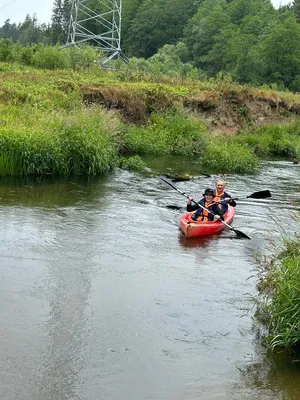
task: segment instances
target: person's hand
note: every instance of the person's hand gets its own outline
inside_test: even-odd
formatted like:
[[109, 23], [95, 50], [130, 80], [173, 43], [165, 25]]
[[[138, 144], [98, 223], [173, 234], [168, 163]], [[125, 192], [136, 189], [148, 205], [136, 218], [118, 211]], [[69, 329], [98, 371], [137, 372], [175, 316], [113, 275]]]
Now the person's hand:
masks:
[[214, 221], [216, 221], [220, 220], [221, 216], [220, 218], [220, 215], [214, 215]]
[[227, 197], [228, 198], [224, 198], [224, 199], [226, 202], [230, 202], [231, 200], [231, 198]]
[[193, 198], [192, 197], [188, 197], [188, 204], [190, 205], [192, 202]]
[[193, 213], [191, 216], [191, 218], [193, 221], [197, 221], [198, 215], [197, 217], [197, 213]]

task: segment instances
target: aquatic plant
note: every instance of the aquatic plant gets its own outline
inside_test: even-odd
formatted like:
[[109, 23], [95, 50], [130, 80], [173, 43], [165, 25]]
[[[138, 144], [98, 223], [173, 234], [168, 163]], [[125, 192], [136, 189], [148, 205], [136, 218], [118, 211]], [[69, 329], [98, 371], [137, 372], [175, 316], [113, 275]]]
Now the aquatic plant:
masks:
[[78, 174], [89, 175], [94, 175], [106, 172], [117, 165], [118, 143], [116, 139], [118, 123], [114, 119], [112, 115], [106, 115], [98, 109], [93, 108], [89, 109], [81, 109], [71, 114], [63, 113], [56, 113], [35, 122], [33, 128], [19, 126], [9, 127], [0, 127], [0, 175], [41, 175], [45, 174], [64, 175]]
[[126, 158], [125, 157], [121, 157], [120, 160], [120, 166], [121, 168], [133, 171], [143, 171], [146, 167], [146, 165], [144, 161], [137, 155]]
[[204, 166], [215, 172], [226, 172], [249, 173], [254, 173], [258, 165], [258, 160], [253, 154], [251, 150], [245, 146], [237, 143], [228, 142], [224, 140], [219, 139], [212, 142], [208, 145], [204, 154], [198, 161]]
[[300, 125], [299, 120], [285, 125], [273, 125], [261, 127], [251, 132], [238, 134], [232, 141], [246, 145], [253, 150], [254, 154], [258, 156], [279, 156], [291, 158], [295, 158], [299, 155], [300, 145]]
[[205, 151], [207, 141], [205, 136], [206, 128], [204, 124], [195, 118], [187, 116], [177, 111], [172, 112], [158, 113], [152, 115], [148, 124], [141, 126], [128, 126], [124, 138], [124, 146], [132, 152], [139, 154], [149, 154], [158, 155], [163, 154], [178, 155], [195, 156], [201, 154]]
[[300, 237], [292, 239], [283, 239], [283, 245], [284, 249], [261, 265], [260, 279], [257, 287], [262, 297], [257, 315], [259, 319], [264, 322], [268, 330], [268, 334], [266, 340], [269, 347], [273, 350], [277, 348], [284, 348], [290, 350], [295, 350], [295, 346], [298, 346], [300, 342]]

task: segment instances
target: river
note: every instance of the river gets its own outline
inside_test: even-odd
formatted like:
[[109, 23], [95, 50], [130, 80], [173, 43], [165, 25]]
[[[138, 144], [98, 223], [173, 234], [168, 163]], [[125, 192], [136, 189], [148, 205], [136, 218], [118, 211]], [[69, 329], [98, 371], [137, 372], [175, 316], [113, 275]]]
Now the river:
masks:
[[[2, 400], [236, 400], [240, 399], [293, 400], [300, 397], [299, 363], [289, 364], [279, 355], [269, 354], [261, 343], [262, 328], [255, 322], [252, 298], [256, 295], [257, 271], [256, 257], [270, 253], [286, 234], [294, 235], [299, 225], [300, 166], [284, 161], [265, 161], [256, 175], [226, 175], [227, 190], [239, 199], [233, 226], [249, 235], [252, 240], [238, 240], [232, 231], [225, 231], [220, 235], [203, 239], [185, 240], [177, 229], [181, 211], [168, 209], [166, 205], [186, 206], [186, 199], [170, 188], [165, 187], [157, 177], [118, 170], [105, 178], [40, 181], [2, 179], [0, 187], [1, 242], [0, 247], [0, 391]], [[179, 182], [177, 187], [198, 199], [204, 188], [212, 186], [219, 176], [214, 175], [187, 182]], [[252, 192], [265, 189], [272, 191], [272, 198], [263, 200], [245, 199]], [[180, 161], [169, 162], [170, 170], [190, 170]], [[160, 159], [148, 164], [157, 171], [167, 162]], [[193, 164], [191, 170], [198, 170]]]

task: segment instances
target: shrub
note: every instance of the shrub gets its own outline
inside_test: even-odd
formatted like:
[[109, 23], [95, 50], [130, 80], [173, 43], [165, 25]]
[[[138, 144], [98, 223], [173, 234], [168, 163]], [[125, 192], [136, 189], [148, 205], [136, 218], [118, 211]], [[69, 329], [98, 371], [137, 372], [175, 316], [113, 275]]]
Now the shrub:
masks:
[[145, 169], [146, 165], [140, 157], [136, 155], [137, 156], [132, 156], [128, 158], [122, 157], [120, 160], [120, 167], [124, 169], [135, 171], [142, 171]]
[[177, 112], [162, 113], [153, 114], [149, 123], [145, 126], [129, 126], [124, 138], [125, 146], [135, 153], [142, 154], [152, 154], [157, 155], [161, 154], [180, 155], [193, 156], [202, 154], [205, 151], [206, 145], [205, 135], [206, 127], [201, 121]]
[[214, 144], [210, 144], [207, 148], [205, 153], [200, 159], [201, 164], [207, 167], [216, 172], [226, 172], [249, 173], [253, 173], [256, 169], [258, 165], [258, 161], [251, 151], [246, 147], [239, 144], [225, 142], [221, 141]]

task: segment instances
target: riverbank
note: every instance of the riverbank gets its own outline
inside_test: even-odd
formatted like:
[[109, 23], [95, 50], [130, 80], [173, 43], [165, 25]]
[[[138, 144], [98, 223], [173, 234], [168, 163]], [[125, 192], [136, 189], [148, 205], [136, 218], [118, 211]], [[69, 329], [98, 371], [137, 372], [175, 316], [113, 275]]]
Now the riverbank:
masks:
[[88, 71], [76, 72], [72, 70], [39, 70], [17, 64], [1, 63], [0, 68], [0, 96], [1, 112], [0, 145], [3, 153], [0, 162], [0, 174], [25, 175], [35, 175], [52, 174], [57, 175], [80, 174], [95, 175], [104, 173], [117, 166], [139, 169], [144, 167], [138, 156], [150, 154], [179, 155], [188, 156], [207, 169], [222, 173], [235, 172], [256, 172], [259, 156], [282, 156], [292, 161], [299, 159], [300, 147], [298, 116], [300, 112], [300, 96], [285, 92], [277, 92], [267, 89], [257, 89], [239, 85], [223, 80], [206, 82], [165, 78], [156, 80], [152, 77], [146, 82], [120, 71], [113, 72], [92, 68]]
[[300, 307], [299, 292], [300, 270], [300, 242], [299, 237], [294, 238], [290, 238], [283, 241], [283, 249], [265, 262], [261, 264], [260, 280], [257, 286], [260, 295], [258, 303], [258, 310], [257, 315], [258, 319], [266, 325], [267, 329], [266, 341], [269, 348], [273, 350], [282, 349], [287, 350], [292, 353], [299, 353], [300, 333]]

